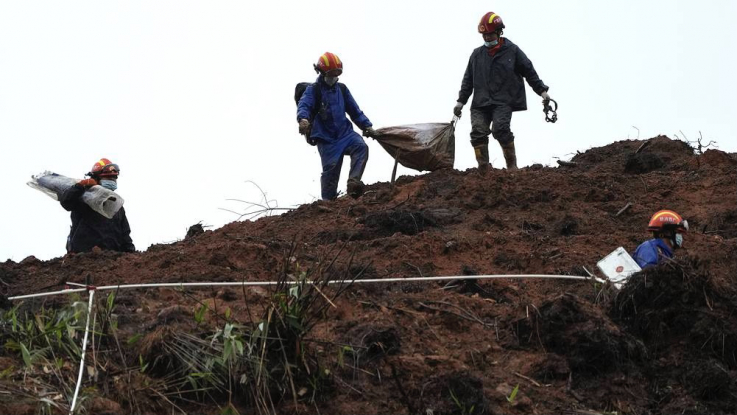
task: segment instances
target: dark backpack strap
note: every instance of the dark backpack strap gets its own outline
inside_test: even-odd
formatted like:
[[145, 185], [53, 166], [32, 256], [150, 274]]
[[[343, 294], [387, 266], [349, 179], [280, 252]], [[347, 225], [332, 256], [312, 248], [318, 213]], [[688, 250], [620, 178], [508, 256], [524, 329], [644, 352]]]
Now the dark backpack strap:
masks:
[[[315, 107], [319, 109], [321, 104], [322, 98], [321, 89], [318, 82], [312, 84], [313, 88], [313, 92], [315, 97]], [[341, 83], [337, 83], [341, 91], [344, 101], [346, 101], [347, 89], [346, 85]]]
[[318, 82], [316, 82], [312, 84], [313, 88], [313, 93], [315, 97], [315, 108], [319, 110], [322, 100], [322, 95], [320, 87]]
[[301, 98], [306, 90], [311, 84], [312, 83], [303, 82], [299, 83], [295, 86], [295, 92], [294, 96], [295, 104], [298, 105]]
[[[313, 89], [313, 94], [315, 98], [315, 105], [316, 113], [319, 113], [322, 108], [322, 94], [319, 82], [312, 83]], [[338, 83], [339, 87], [345, 103], [347, 94], [347, 88], [343, 83]], [[309, 121], [312, 122], [312, 120]]]

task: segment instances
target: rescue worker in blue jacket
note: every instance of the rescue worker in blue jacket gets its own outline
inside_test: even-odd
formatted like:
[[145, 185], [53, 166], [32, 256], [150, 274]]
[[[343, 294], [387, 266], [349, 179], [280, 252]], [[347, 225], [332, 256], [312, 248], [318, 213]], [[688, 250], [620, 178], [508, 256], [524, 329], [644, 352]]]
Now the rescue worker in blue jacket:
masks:
[[355, 198], [360, 197], [363, 193], [364, 185], [361, 180], [368, 158], [368, 146], [360, 135], [355, 132], [351, 123], [346, 116], [346, 112], [351, 119], [363, 132], [365, 137], [375, 137], [376, 133], [370, 121], [361, 110], [345, 85], [337, 82], [338, 78], [342, 73], [343, 64], [335, 54], [326, 51], [314, 66], [319, 75], [315, 83], [307, 87], [298, 103], [297, 118], [299, 125], [299, 132], [307, 137], [308, 141], [316, 143], [322, 161], [321, 196], [323, 200], [334, 200], [337, 196], [337, 188], [344, 155], [350, 155], [351, 163], [347, 187], [348, 194]]
[[633, 258], [642, 269], [658, 265], [668, 259], [672, 258], [674, 254], [674, 250], [683, 246], [683, 233], [687, 232], [688, 228], [688, 222], [684, 220], [678, 213], [670, 210], [662, 210], [655, 213], [650, 220], [647, 230], [653, 233], [653, 239], [644, 242], [638, 246], [633, 254]]
[[525, 78], [532, 89], [545, 100], [550, 100], [547, 87], [539, 77], [531, 62], [520, 48], [508, 39], [501, 37], [505, 26], [500, 16], [492, 12], [488, 12], [483, 16], [478, 28], [484, 40], [484, 45], [473, 51], [463, 78], [458, 99], [453, 111], [456, 116], [460, 116], [463, 108], [472, 94], [474, 95], [471, 107], [471, 142], [479, 168], [484, 170], [489, 168], [488, 137], [491, 133], [501, 146], [508, 169], [517, 169], [517, 164], [513, 133], [510, 128], [512, 112], [527, 110], [524, 84], [522, 78]]
[[112, 191], [116, 191], [119, 172], [118, 166], [104, 157], [94, 164], [92, 170], [88, 174], [89, 178], [80, 181], [63, 192], [59, 197], [60, 204], [66, 210], [71, 212], [72, 225], [67, 241], [67, 252], [72, 253], [86, 252], [90, 251], [96, 246], [102, 249], [123, 252], [135, 252], [135, 247], [130, 236], [131, 230], [123, 206], [118, 210], [113, 217], [109, 219], [95, 211], [81, 199], [88, 188], [98, 185]]

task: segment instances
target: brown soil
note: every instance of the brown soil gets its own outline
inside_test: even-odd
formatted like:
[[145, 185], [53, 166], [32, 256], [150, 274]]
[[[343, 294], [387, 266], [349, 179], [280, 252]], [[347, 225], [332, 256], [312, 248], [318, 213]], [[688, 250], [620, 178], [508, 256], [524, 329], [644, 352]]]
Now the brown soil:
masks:
[[[478, 171], [439, 171], [420, 176], [399, 178], [394, 188], [385, 182], [368, 186], [364, 197], [309, 204], [280, 216], [230, 224], [214, 231], [191, 230], [181, 242], [153, 246], [141, 253], [92, 252], [43, 261], [33, 258], [0, 264], [0, 291], [8, 296], [60, 289], [65, 281], [84, 282], [88, 276], [98, 286], [123, 283], [274, 280], [277, 270], [292, 266], [313, 269], [320, 261], [337, 256], [332, 276], [370, 278], [532, 273], [580, 275], [619, 245], [630, 251], [649, 236], [644, 229], [651, 213], [667, 207], [687, 217], [692, 228], [675, 262], [638, 274], [621, 290], [568, 280], [500, 280], [472, 282], [355, 284], [340, 297], [312, 333], [312, 350], [334, 370], [312, 403], [308, 392], [295, 406], [290, 394], [276, 404], [278, 413], [445, 414], [600, 413], [605, 411], [638, 414], [695, 413], [733, 413], [737, 405], [737, 166], [736, 157], [714, 149], [697, 156], [686, 144], [660, 136], [635, 155], [643, 141], [623, 141], [575, 155], [575, 167], [493, 170], [481, 176]], [[258, 316], [270, 290], [214, 287], [203, 290], [160, 289], [120, 291], [116, 303], [121, 343], [139, 333], [144, 339], [128, 352], [129, 366], [137, 366], [139, 354], [154, 363], [145, 376], [134, 370], [132, 382], [145, 386], [160, 381], [177, 364], [160, 345], [176, 342], [177, 333], [196, 333], [193, 312], [203, 303], [244, 323]], [[119, 373], [84, 382], [95, 391], [85, 405], [93, 413], [121, 412], [172, 413], [171, 403], [145, 392], [147, 387], [120, 391]], [[4, 369], [24, 367], [19, 354], [5, 349], [0, 354], [0, 387], [22, 384], [33, 390], [33, 373]], [[0, 394], [0, 413], [34, 413], [36, 401]], [[174, 401], [180, 408], [197, 413], [221, 413], [217, 406], [203, 397], [202, 402]], [[59, 296], [25, 301], [21, 307], [29, 310], [69, 303]], [[349, 345], [354, 351], [338, 366], [339, 345]], [[232, 399], [240, 413], [253, 413], [249, 401]], [[211, 314], [203, 324], [220, 325]], [[131, 394], [136, 394], [137, 409], [131, 406]], [[221, 396], [220, 407], [226, 407], [229, 398]], [[518, 385], [515, 399], [507, 399]], [[633, 206], [616, 215], [629, 202]]]

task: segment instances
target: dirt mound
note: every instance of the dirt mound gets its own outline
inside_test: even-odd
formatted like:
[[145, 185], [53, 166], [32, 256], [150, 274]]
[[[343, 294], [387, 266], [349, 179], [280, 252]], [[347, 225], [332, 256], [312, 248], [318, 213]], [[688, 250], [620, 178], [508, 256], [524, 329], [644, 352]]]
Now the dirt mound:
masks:
[[413, 396], [419, 396], [418, 413], [426, 413], [456, 415], [475, 414], [488, 414], [487, 405], [483, 387], [483, 381], [465, 372], [459, 372], [435, 376], [428, 380], [421, 391], [414, 391]]
[[352, 351], [357, 360], [362, 364], [370, 363], [387, 355], [393, 355], [399, 353], [401, 346], [401, 339], [395, 327], [386, 326], [363, 325], [358, 325], [346, 333], [346, 342], [352, 346]]
[[697, 261], [691, 260], [680, 263], [675, 261], [634, 275], [612, 301], [609, 311], [615, 322], [622, 324], [626, 330], [643, 339], [651, 358], [645, 363], [644, 370], [663, 405], [680, 404], [679, 400], [686, 399], [713, 413], [720, 412], [728, 413], [734, 409], [734, 397], [737, 390], [734, 373], [737, 366], [737, 276], [733, 274], [722, 276], [710, 275], [706, 265]]
[[[737, 162], [733, 156], [713, 149], [699, 155], [684, 143], [661, 136], [646, 140], [622, 141], [575, 155], [573, 166], [524, 168], [517, 171], [445, 170], [368, 186], [364, 197], [309, 204], [279, 216], [232, 223], [214, 231], [195, 225], [179, 242], [152, 246], [145, 252], [126, 254], [98, 251], [43, 261], [30, 257], [20, 262], [0, 262], [0, 293], [10, 296], [62, 289], [67, 282], [103, 285], [167, 282], [297, 281], [316, 274], [332, 280], [358, 278], [352, 285], [325, 285], [303, 302], [296, 301], [304, 291], [278, 290], [274, 287], [217, 287], [120, 290], [110, 300], [107, 291], [97, 295], [94, 350], [97, 368], [84, 377], [85, 409], [104, 411], [166, 413], [183, 410], [196, 413], [435, 413], [642, 413], [730, 413], [737, 404], [737, 337], [735, 278], [737, 274]], [[79, 345], [87, 293], [25, 300], [0, 321], [0, 393], [0, 413], [68, 412], [67, 391], [76, 381]], [[663, 208], [674, 209], [690, 221], [685, 248], [676, 252], [678, 262], [637, 274], [619, 293], [587, 281], [512, 279], [362, 284], [362, 279], [498, 274], [588, 275], [598, 260], [621, 245], [630, 251], [650, 236], [644, 230], [652, 213]], [[239, 385], [249, 384], [254, 375], [274, 384], [247, 395]], [[302, 308], [320, 303], [319, 313], [304, 319]], [[44, 343], [51, 338], [65, 340], [64, 347]], [[285, 342], [288, 332], [311, 329]], [[38, 334], [53, 327], [48, 337]]]
[[381, 237], [387, 237], [399, 233], [406, 235], [415, 235], [430, 227], [436, 227], [437, 223], [429, 216], [421, 212], [413, 212], [401, 210], [393, 210], [367, 214], [362, 219], [363, 224], [371, 231], [361, 235], [359, 239], [375, 239]]
[[568, 360], [568, 366], [577, 373], [598, 375], [632, 363], [636, 363], [646, 358], [647, 352], [643, 344], [637, 339], [613, 323], [602, 310], [572, 294], [564, 294], [546, 301], [532, 312], [531, 317], [516, 322], [520, 344], [538, 346], [550, 352], [565, 356]]
[[667, 354], [672, 346], [685, 341], [693, 349], [685, 351], [694, 356], [706, 356], [717, 360], [730, 369], [737, 369], [737, 321], [737, 276], [731, 275], [716, 277], [709, 274], [705, 265], [697, 261], [692, 261], [683, 265], [673, 262], [657, 268], [649, 269], [632, 277], [612, 302], [610, 313], [631, 332], [642, 338], [653, 350]]
[[640, 153], [628, 155], [625, 164], [624, 169], [624, 173], [637, 174], [647, 173], [665, 167], [666, 163], [661, 157], [656, 154], [648, 153]]
[[711, 166], [716, 167], [733, 168], [737, 167], [737, 153], [733, 153], [729, 154], [718, 150], [710, 149], [705, 151], [702, 158], [702, 162]]
[[660, 170], [666, 171], [684, 169], [695, 158], [694, 149], [688, 143], [677, 140], [672, 140], [665, 136], [660, 136], [645, 140], [629, 140], [616, 142], [605, 147], [592, 149], [585, 152], [576, 154], [570, 161], [577, 163], [577, 167], [588, 170], [607, 171], [614, 173], [621, 173], [640, 174]]

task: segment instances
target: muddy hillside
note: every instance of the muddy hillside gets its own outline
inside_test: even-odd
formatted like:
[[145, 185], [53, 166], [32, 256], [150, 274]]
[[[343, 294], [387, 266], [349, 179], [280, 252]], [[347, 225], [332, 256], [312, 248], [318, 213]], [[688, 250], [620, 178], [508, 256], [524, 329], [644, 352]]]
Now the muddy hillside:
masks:
[[[106, 285], [145, 283], [279, 281], [275, 286], [125, 289], [95, 292], [82, 382], [75, 409], [81, 413], [326, 414], [607, 414], [735, 413], [737, 397], [737, 157], [717, 150], [695, 151], [685, 143], [661, 136], [645, 141], [623, 141], [581, 152], [559, 167], [532, 166], [516, 171], [441, 171], [368, 186], [365, 196], [304, 205], [283, 215], [232, 223], [212, 232], [194, 228], [181, 241], [132, 254], [94, 252], [41, 261], [34, 258], [0, 263], [0, 293], [6, 297], [63, 289], [66, 282]], [[0, 331], [0, 414], [68, 413], [76, 389], [89, 295], [84, 292], [4, 302]], [[650, 236], [644, 231], [651, 214], [663, 208], [673, 209], [689, 220], [691, 229], [674, 261], [634, 275], [621, 289], [589, 280], [495, 279], [362, 283], [365, 279], [512, 274], [586, 275], [597, 272], [595, 263], [620, 245], [630, 252]]]

